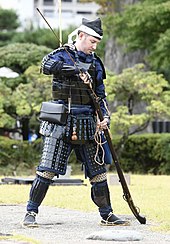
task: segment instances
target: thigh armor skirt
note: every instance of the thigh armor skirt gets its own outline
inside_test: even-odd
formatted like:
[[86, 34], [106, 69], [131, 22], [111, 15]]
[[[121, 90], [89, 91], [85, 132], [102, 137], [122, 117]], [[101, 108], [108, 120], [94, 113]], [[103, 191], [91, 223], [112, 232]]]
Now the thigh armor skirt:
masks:
[[[96, 117], [85, 114], [77, 115], [69, 115], [65, 126], [50, 123], [47, 121], [42, 121], [40, 127], [40, 132], [43, 136], [43, 145], [42, 152], [41, 161], [38, 167], [38, 170], [45, 170], [55, 172], [55, 174], [59, 174], [64, 175], [66, 171], [68, 159], [73, 148], [75, 152], [79, 152], [79, 158], [82, 162], [86, 164], [86, 168], [90, 173], [90, 175], [95, 175], [99, 173], [105, 172], [105, 168], [100, 155], [96, 155], [97, 146], [94, 140], [94, 136], [96, 123]], [[72, 141], [72, 135], [75, 131], [77, 139]], [[96, 158], [99, 163], [94, 162]]]

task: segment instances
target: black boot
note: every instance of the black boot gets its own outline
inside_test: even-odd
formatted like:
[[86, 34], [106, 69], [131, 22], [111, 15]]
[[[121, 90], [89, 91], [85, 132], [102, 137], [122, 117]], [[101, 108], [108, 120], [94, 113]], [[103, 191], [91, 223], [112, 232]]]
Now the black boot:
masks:
[[108, 218], [103, 218], [101, 221], [101, 225], [106, 226], [116, 226], [114, 225], [123, 226], [127, 226], [131, 224], [127, 221], [122, 220], [120, 219], [111, 212], [107, 217]]
[[22, 225], [28, 227], [38, 227], [38, 225], [36, 221], [36, 213], [34, 212], [27, 212], [26, 214], [23, 222]]
[[38, 225], [35, 218], [38, 212], [38, 208], [43, 200], [46, 194], [50, 184], [50, 180], [48, 179], [46, 179], [40, 176], [38, 176], [35, 178], [30, 191], [30, 198], [27, 205], [27, 212], [25, 216], [24, 220], [22, 224], [23, 226], [32, 227], [37, 227]]

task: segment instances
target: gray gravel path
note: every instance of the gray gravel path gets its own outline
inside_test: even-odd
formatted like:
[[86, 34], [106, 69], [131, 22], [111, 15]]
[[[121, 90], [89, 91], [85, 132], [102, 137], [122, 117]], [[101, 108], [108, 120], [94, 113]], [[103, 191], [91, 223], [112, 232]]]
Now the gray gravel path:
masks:
[[[162, 244], [166, 244], [170, 243], [170, 235], [166, 234], [159, 233], [151, 231], [150, 229], [154, 224], [149, 222], [145, 225], [141, 225], [133, 216], [118, 216], [120, 217], [128, 219], [131, 221], [131, 225], [127, 226], [117, 227], [119, 226], [111, 227], [104, 227], [99, 225], [100, 219], [98, 212], [85, 213], [85, 212], [63, 209], [53, 207], [43, 206], [40, 207], [40, 212], [38, 216], [37, 220], [39, 224], [39, 228], [22, 228], [21, 223], [25, 214], [25, 205], [0, 205], [0, 212], [1, 216], [0, 221], [0, 237], [11, 234], [12, 235], [20, 235], [31, 238], [35, 240], [39, 241], [40, 244], [79, 244], [77, 243], [86, 244], [90, 244], [97, 243], [102, 244], [106, 243], [108, 244], [113, 243], [124, 244], [154, 244], [158, 243]], [[91, 240], [87, 239], [88, 236], [95, 232], [102, 232], [105, 230], [116, 231], [121, 230], [121, 232], [126, 231], [138, 233], [142, 238], [138, 241], [113, 241]], [[30, 242], [18, 241], [10, 240], [0, 240], [0, 244], [7, 244], [16, 243], [21, 244], [32, 243]]]

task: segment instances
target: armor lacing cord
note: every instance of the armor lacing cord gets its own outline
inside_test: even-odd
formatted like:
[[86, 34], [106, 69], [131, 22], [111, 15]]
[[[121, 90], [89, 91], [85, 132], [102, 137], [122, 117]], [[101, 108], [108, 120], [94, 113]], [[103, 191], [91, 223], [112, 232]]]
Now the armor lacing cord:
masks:
[[[96, 128], [96, 131], [94, 135], [94, 138], [97, 144], [96, 154], [95, 155], [94, 159], [97, 164], [102, 165], [104, 164], [104, 160], [105, 152], [102, 145], [106, 143], [106, 141], [102, 142], [102, 138], [101, 135], [102, 131], [100, 129], [98, 125]], [[97, 158], [99, 151], [100, 147], [102, 151], [102, 160], [101, 164], [98, 160], [97, 162]]]
[[[96, 126], [96, 131], [94, 135], [94, 138], [97, 144], [97, 148], [96, 153], [94, 159], [97, 164], [102, 165], [104, 164], [104, 160], [105, 152], [102, 145], [106, 143], [107, 141], [102, 142], [101, 132], [102, 134], [102, 132], [99, 126]], [[108, 107], [106, 102], [103, 98], [102, 100], [103, 102], [106, 110], [108, 114], [108, 116], [104, 116], [104, 117], [109, 119], [110, 117], [110, 110], [109, 112]], [[100, 147], [102, 151], [102, 163], [101, 163], [97, 161], [97, 157]], [[97, 119], [99, 119], [98, 117], [97, 115]]]

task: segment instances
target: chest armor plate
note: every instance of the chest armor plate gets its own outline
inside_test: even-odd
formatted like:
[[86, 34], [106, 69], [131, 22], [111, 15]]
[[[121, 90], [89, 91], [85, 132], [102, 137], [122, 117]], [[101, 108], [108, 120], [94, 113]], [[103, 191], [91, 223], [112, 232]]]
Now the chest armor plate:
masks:
[[[91, 103], [91, 99], [88, 92], [88, 86], [85, 84], [83, 82], [79, 77], [78, 75], [67, 78], [64, 78], [64, 77], [60, 79], [58, 77], [54, 77], [53, 81], [52, 90], [52, 95], [54, 100], [62, 100], [66, 103], [68, 103], [68, 97], [71, 97], [71, 103], [76, 105], [90, 105]], [[95, 68], [93, 64], [87, 64], [79, 62], [78, 67], [83, 68], [85, 68], [91, 76], [93, 81], [93, 85], [92, 86], [95, 91], [95, 82], [96, 84], [95, 77]]]

